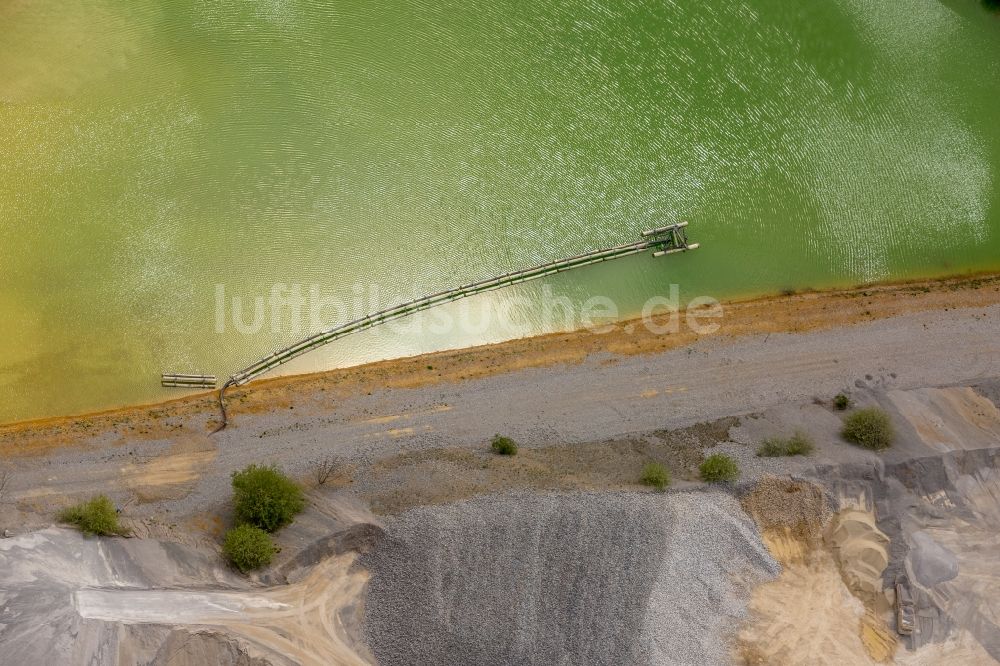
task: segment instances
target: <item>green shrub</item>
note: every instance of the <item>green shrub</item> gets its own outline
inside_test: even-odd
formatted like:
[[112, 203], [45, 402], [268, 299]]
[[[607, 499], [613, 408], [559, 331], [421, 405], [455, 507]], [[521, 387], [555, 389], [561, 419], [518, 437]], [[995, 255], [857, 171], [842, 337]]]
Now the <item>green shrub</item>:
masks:
[[780, 438], [770, 438], [762, 441], [757, 451], [757, 457], [778, 457], [787, 455], [787, 441]]
[[786, 455], [792, 456], [803, 455], [809, 455], [815, 449], [812, 440], [806, 435], [797, 431], [786, 443]]
[[758, 449], [757, 454], [760, 457], [771, 457], [805, 455], [809, 454], [813, 451], [814, 446], [810, 438], [806, 435], [797, 431], [790, 439], [774, 438], [770, 438], [763, 441]]
[[736, 480], [740, 476], [740, 471], [736, 462], [729, 456], [722, 454], [714, 454], [706, 458], [699, 468], [702, 480], [708, 482], [724, 482]]
[[126, 530], [119, 525], [117, 512], [111, 500], [105, 495], [98, 495], [87, 501], [65, 509], [59, 514], [59, 521], [74, 525], [86, 534], [92, 534], [104, 536], [125, 534]]
[[672, 483], [669, 471], [662, 465], [658, 463], [649, 463], [644, 466], [641, 480], [644, 485], [652, 486], [658, 490], [663, 490]]
[[273, 466], [257, 466], [252, 464], [240, 472], [233, 472], [232, 483], [234, 490], [234, 511], [237, 524], [250, 524], [268, 532], [273, 532], [279, 528], [292, 522], [295, 515], [303, 509], [305, 504], [301, 487]]
[[225, 536], [223, 546], [223, 554], [228, 561], [244, 573], [268, 565], [277, 551], [268, 533], [257, 527], [247, 524], [243, 524], [229, 530]]
[[842, 435], [847, 441], [871, 450], [882, 450], [891, 446], [894, 435], [894, 430], [887, 414], [878, 408], [870, 408], [857, 411], [845, 419]]
[[839, 393], [834, 397], [833, 402], [835, 408], [841, 411], [846, 410], [850, 406], [851, 402], [850, 398], [844, 393]]
[[794, 434], [785, 447], [785, 454], [791, 456], [807, 456], [816, 448], [813, 444], [811, 439], [804, 433], [798, 432]]
[[491, 442], [491, 447], [494, 452], [503, 455], [516, 455], [518, 450], [517, 444], [510, 438], [496, 434]]

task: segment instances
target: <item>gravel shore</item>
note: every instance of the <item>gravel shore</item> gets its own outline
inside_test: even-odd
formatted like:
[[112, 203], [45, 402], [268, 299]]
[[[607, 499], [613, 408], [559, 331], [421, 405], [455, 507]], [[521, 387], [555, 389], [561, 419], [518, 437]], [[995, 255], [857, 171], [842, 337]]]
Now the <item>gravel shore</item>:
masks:
[[[189, 545], [201, 554], [174, 558], [198, 572], [222, 565], [215, 550], [229, 520], [230, 473], [251, 463], [275, 463], [310, 486], [310, 511], [277, 537], [288, 559], [344, 522], [327, 506], [332, 498], [368, 503], [388, 517], [344, 516], [385, 527], [386, 538], [362, 562], [373, 573], [361, 628], [380, 663], [727, 664], [734, 634], [746, 612], [750, 588], [779, 573], [752, 523], [729, 492], [701, 487], [689, 473], [704, 454], [720, 450], [739, 460], [745, 484], [770, 473], [812, 476], [833, 489], [832, 496], [876, 510], [880, 529], [893, 538], [885, 584], [908, 562], [915, 583], [937, 581], [942, 598], [920, 597], [926, 640], [945, 641], [950, 627], [961, 626], [997, 656], [996, 628], [983, 618], [997, 616], [995, 562], [979, 554], [995, 546], [997, 481], [996, 463], [974, 457], [1000, 443], [1000, 338], [1000, 304], [977, 307], [923, 311], [826, 330], [708, 338], [684, 348], [633, 355], [601, 351], [574, 363], [529, 368], [429, 384], [338, 387], [327, 374], [258, 410], [236, 398], [234, 425], [215, 436], [206, 435], [204, 413], [150, 411], [154, 422], [126, 419], [92, 433], [85, 419], [74, 432], [40, 430], [6, 460], [11, 471], [0, 527], [16, 534], [6, 542], [7, 591], [23, 566], [42, 571], [14, 545], [34, 542], [60, 506], [102, 492], [110, 495], [141, 539], [129, 540], [125, 550], [162, 538], [164, 552]], [[877, 454], [846, 444], [839, 435], [843, 416], [829, 402], [841, 390], [858, 406], [886, 409], [898, 430], [893, 449]], [[137, 587], [186, 584], [166, 567], [147, 577], [148, 564], [162, 559], [101, 549], [100, 556], [58, 562], [54, 572], [76, 568], [86, 583], [90, 568], [124, 571]], [[74, 637], [67, 601], [74, 580], [52, 582], [59, 595], [20, 594], [23, 615], [7, 625], [7, 636], [47, 623]], [[920, 499], [962, 488], [949, 502], [982, 515], [944, 531], [936, 505], [904, 518], [913, 502], [892, 483], [873, 493], [874, 481], [899, 466], [898, 479], [921, 481]], [[759, 441], [799, 431], [815, 441], [815, 453], [803, 458], [757, 458]], [[651, 459], [666, 465], [675, 475], [670, 493], [638, 492], [641, 466]], [[335, 481], [313, 491], [312, 461], [331, 455], [342, 463]], [[488, 440], [496, 431], [516, 438], [522, 449], [513, 459], [489, 454]], [[38, 641], [63, 651], [77, 648], [49, 632]], [[230, 643], [210, 641], [197, 649], [223, 653]], [[9, 431], [5, 443], [18, 448], [24, 431]], [[45, 663], [23, 652], [9, 653], [21, 663]], [[940, 461], [941, 453], [967, 449], [970, 455]], [[97, 578], [95, 584], [115, 588], [119, 579]], [[105, 643], [78, 644], [90, 655]], [[970, 600], [951, 616], [954, 599]], [[302, 635], [298, 626], [275, 636]], [[911, 537], [913, 527], [934, 539]]]
[[[40, 514], [40, 525], [68, 498], [83, 498], [102, 491], [124, 505], [139, 492], [160, 494], [132, 505], [131, 516], [168, 523], [203, 511], [221, 511], [230, 497], [230, 474], [251, 462], [276, 463], [294, 476], [309, 479], [311, 461], [331, 455], [358, 469], [399, 454], [445, 447], [482, 451], [497, 431], [513, 437], [525, 449], [576, 445], [620, 436], [681, 428], [708, 421], [830, 398], [846, 389], [859, 404], [875, 404], [894, 409], [884, 396], [894, 390], [977, 382], [1000, 375], [1000, 305], [986, 307], [921, 312], [847, 327], [805, 333], [706, 339], [685, 349], [635, 356], [594, 355], [578, 365], [535, 368], [450, 383], [406, 388], [387, 388], [338, 399], [319, 389], [299, 395], [296, 402], [259, 413], [240, 413], [232, 427], [214, 436], [205, 435], [203, 422], [164, 418], [158, 424], [170, 434], [155, 437], [134, 431], [85, 437], [46, 456], [12, 458], [13, 476], [7, 497]], [[836, 416], [828, 414], [818, 421], [796, 406], [794, 416], [807, 429], [821, 427], [814, 434], [823, 453], [841, 457]], [[771, 465], [753, 460], [749, 450], [723, 449], [739, 455], [750, 473]], [[36, 519], [24, 512], [10, 520], [13, 527], [28, 526]], [[747, 441], [768, 433], [748, 425]]]

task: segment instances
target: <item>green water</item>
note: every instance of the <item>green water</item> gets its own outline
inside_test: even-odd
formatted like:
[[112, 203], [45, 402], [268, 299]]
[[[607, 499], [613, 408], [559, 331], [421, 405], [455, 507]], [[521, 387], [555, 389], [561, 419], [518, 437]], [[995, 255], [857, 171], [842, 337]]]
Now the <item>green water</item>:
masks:
[[365, 304], [376, 284], [380, 305], [586, 250], [633, 240], [644, 229], [684, 218], [701, 250], [658, 260], [642, 255], [445, 307], [441, 317], [501, 304], [520, 315], [517, 331], [497, 325], [373, 332], [329, 346], [287, 368], [298, 371], [490, 341], [551, 329], [537, 304], [545, 288], [576, 303], [604, 294], [628, 315], [676, 282], [683, 297], [736, 295], [1000, 267], [1000, 19], [973, 0], [674, 2], [667, 0], [506, 1], [244, 2], [90, 0], [76, 3], [12, 2], [0, 9], [0, 421], [84, 411], [177, 395], [158, 388], [160, 371], [229, 373], [309, 331], [312, 323], [285, 319], [247, 336], [216, 322], [216, 284], [246, 301], [268, 296], [273, 284], [315, 286], [326, 296]]

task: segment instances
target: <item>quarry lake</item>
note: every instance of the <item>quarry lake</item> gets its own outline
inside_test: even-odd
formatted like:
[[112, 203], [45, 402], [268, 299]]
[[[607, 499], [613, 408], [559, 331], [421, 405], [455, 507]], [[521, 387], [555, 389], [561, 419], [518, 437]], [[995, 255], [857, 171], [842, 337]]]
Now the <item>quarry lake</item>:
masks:
[[[607, 0], [322, 2], [311, 0], [239, 2], [95, 0], [82, 6], [54, 2], [4, 3], [0, 16], [0, 422], [102, 409], [177, 395], [160, 387], [160, 372], [207, 372], [223, 377], [299, 337], [378, 308], [497, 274], [636, 239], [643, 230], [685, 219], [697, 251], [654, 259], [647, 252], [444, 306], [443, 313], [465, 322], [488, 305], [516, 312], [517, 331], [493, 324], [373, 330], [324, 347], [285, 368], [301, 371], [491, 342], [560, 328], [544, 315], [543, 300], [564, 297], [577, 304], [605, 295], [624, 318], [676, 284], [682, 301], [704, 294], [720, 298], [1000, 269], [1000, 18], [974, 0], [869, 2]], [[268, 309], [272, 293], [317, 295], [324, 304], [322, 325], [306, 314]], [[264, 304], [259, 326], [236, 327], [232, 298], [241, 299], [247, 321], [257, 300]]]

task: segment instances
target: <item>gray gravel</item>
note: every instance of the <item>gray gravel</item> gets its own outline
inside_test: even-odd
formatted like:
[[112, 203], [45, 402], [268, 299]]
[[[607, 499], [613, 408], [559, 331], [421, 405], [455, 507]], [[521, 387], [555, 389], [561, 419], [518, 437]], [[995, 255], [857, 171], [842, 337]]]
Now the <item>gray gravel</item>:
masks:
[[[294, 473], [306, 473], [309, 460], [332, 452], [360, 466], [399, 452], [442, 447], [485, 447], [494, 433], [503, 432], [527, 448], [595, 441], [624, 434], [685, 427], [697, 423], [825, 398], [847, 389], [858, 403], [869, 402], [869, 395], [890, 389], [934, 386], [1000, 376], [1000, 305], [987, 308], [918, 313], [849, 327], [799, 334], [776, 334], [733, 339], [707, 338], [687, 348], [656, 354], [616, 357], [617, 363], [605, 364], [597, 356], [577, 365], [536, 368], [450, 384], [380, 391], [314, 410], [306, 399], [293, 410], [277, 410], [263, 414], [235, 414], [236, 426], [216, 436], [220, 451], [214, 465], [215, 478], [204, 478], [198, 491], [175, 507], [182, 512], [228, 495], [228, 473], [252, 460], [276, 461]], [[391, 416], [390, 423], [377, 418]]]
[[[0, 541], [0, 666], [24, 666], [64, 664], [117, 664], [117, 654], [140, 654], [166, 640], [169, 629], [141, 627], [126, 635], [120, 633], [121, 625], [81, 617], [74, 607], [74, 592], [83, 588], [104, 588], [199, 587], [248, 589], [248, 581], [227, 569], [215, 553], [199, 551], [178, 544], [145, 539], [89, 538], [69, 529], [49, 528], [31, 534]], [[219, 639], [200, 646], [192, 655], [211, 656], [211, 660], [199, 662], [225, 665], [250, 664], [227, 641]], [[173, 654], [156, 663], [192, 664], [198, 660], [186, 661]], [[159, 641], [148, 639], [155, 634]]]
[[[848, 390], [860, 405], [886, 390], [976, 382], [1000, 375], [1000, 306], [919, 313], [843, 328], [799, 334], [776, 334], [733, 339], [707, 338], [689, 347], [658, 354], [615, 357], [616, 363], [601, 363], [600, 354], [577, 365], [530, 369], [456, 383], [380, 391], [355, 396], [332, 405], [322, 401], [322, 394], [303, 395], [294, 407], [261, 414], [242, 413], [233, 406], [234, 426], [211, 438], [219, 454], [204, 470], [193, 492], [183, 499], [136, 507], [135, 512], [165, 512], [182, 515], [222, 506], [231, 494], [229, 474], [252, 461], [277, 463], [293, 474], [307, 474], [310, 460], [333, 454], [360, 466], [399, 452], [437, 447], [485, 447], [493, 433], [504, 432], [526, 448], [596, 441], [629, 433], [679, 428], [728, 416], [759, 412]], [[71, 492], [116, 492], [113, 483], [122, 464], [139, 463], [168, 448], [172, 441], [130, 443], [123, 447], [89, 446], [67, 450], [44, 460], [19, 460], [9, 495], [35, 496], [39, 487]], [[203, 416], [185, 424], [193, 431], [204, 431]], [[836, 420], [830, 415], [825, 429], [835, 433]], [[817, 445], [834, 437], [818, 432]], [[822, 455], [839, 455], [834, 447]]]
[[744, 616], [749, 587], [777, 575], [779, 567], [764, 548], [755, 529], [732, 496], [716, 491], [680, 493], [512, 494], [408, 511], [387, 524], [388, 539], [362, 562], [373, 571], [366, 606], [366, 634], [379, 664], [718, 664], [730, 662], [726, 633]]
[[908, 554], [908, 560], [916, 581], [925, 587], [930, 588], [940, 583], [952, 580], [959, 575], [959, 566], [955, 553], [939, 544], [926, 531], [920, 530], [911, 534], [911, 548]]

